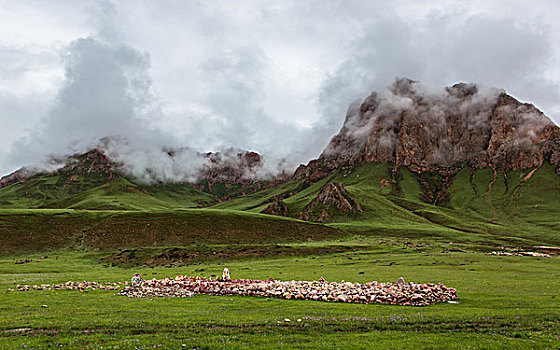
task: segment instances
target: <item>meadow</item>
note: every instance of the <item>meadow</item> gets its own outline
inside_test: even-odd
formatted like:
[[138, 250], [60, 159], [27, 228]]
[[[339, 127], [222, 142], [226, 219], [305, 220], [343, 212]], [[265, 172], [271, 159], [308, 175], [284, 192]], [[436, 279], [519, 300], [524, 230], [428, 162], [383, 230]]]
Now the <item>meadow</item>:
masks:
[[[48, 252], [48, 259], [37, 259], [45, 254], [13, 254], [0, 257], [0, 347], [33, 349], [62, 348], [146, 349], [161, 348], [211, 349], [222, 348], [373, 348], [526, 349], [559, 348], [560, 341], [560, 257], [544, 258], [485, 255], [486, 247], [427, 238], [414, 240], [353, 236], [334, 240], [283, 244], [275, 256], [265, 249], [250, 256], [230, 254], [221, 259], [193, 259], [186, 264], [145, 265], [141, 259], [124, 263], [109, 261], [105, 258], [120, 251], [83, 249], [78, 251], [62, 250]], [[62, 283], [68, 281], [124, 282], [138, 271], [145, 279], [171, 277], [178, 274], [203, 276], [220, 275], [224, 266], [229, 266], [233, 278], [295, 280], [316, 280], [322, 277], [330, 281], [395, 281], [401, 276], [410, 282], [439, 282], [458, 289], [458, 304], [438, 304], [426, 307], [348, 304], [249, 297], [197, 296], [186, 298], [133, 299], [115, 295], [115, 291], [44, 291], [8, 292], [18, 284]], [[236, 246], [203, 244], [175, 248], [193, 251], [244, 251]], [[14, 262], [23, 257], [33, 257], [33, 262], [19, 265]], [[155, 251], [167, 248], [151, 247]]]

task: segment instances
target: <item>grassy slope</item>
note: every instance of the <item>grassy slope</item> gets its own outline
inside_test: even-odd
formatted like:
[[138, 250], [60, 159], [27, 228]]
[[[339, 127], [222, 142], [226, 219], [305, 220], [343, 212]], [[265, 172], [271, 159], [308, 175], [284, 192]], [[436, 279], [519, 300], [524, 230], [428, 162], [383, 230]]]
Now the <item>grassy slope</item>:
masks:
[[269, 188], [250, 194], [211, 206], [212, 208], [217, 209], [246, 210], [258, 212], [265, 208], [272, 198], [286, 194], [286, 193], [295, 192], [303, 182], [302, 180], [292, 180], [288, 182], [271, 188]]
[[121, 177], [106, 184], [50, 204], [49, 207], [56, 208], [66, 208], [90, 210], [156, 210], [182, 208], [188, 208], [212, 204], [217, 201], [207, 194], [202, 192], [187, 184], [174, 184], [154, 186], [138, 186]]
[[0, 210], [0, 252], [29, 251], [41, 251], [69, 247], [76, 248], [85, 247], [102, 249], [144, 246], [162, 246], [198, 243], [262, 243], [319, 240], [341, 236], [341, 232], [325, 226], [292, 219], [236, 211], [203, 209], [188, 209], [168, 211], [86, 211], [49, 209], [37, 210]]
[[71, 181], [61, 175], [42, 175], [23, 183], [19, 183], [0, 189], [0, 208], [67, 208], [97, 210], [126, 210], [169, 209], [208, 206], [217, 202], [214, 197], [195, 188], [189, 184], [172, 184], [148, 186], [140, 186], [120, 177], [110, 179], [96, 175], [82, 176], [77, 180]]
[[[560, 244], [560, 224], [556, 219], [556, 213], [560, 212], [560, 179], [550, 164], [543, 164], [526, 183], [520, 184], [529, 171], [512, 171], [507, 174], [499, 173], [495, 181], [492, 169], [473, 170], [466, 168], [460, 171], [449, 188], [450, 200], [445, 206], [432, 206], [420, 200], [422, 191], [415, 175], [406, 169], [401, 169], [398, 183], [380, 187], [380, 180], [389, 178], [389, 165], [384, 163], [366, 163], [350, 170], [341, 170], [332, 175], [284, 200], [288, 207], [290, 216], [295, 217], [315, 196], [325, 183], [333, 181], [342, 182], [352, 197], [363, 206], [363, 213], [341, 214], [331, 217], [329, 225], [356, 233], [369, 234], [381, 234], [405, 237], [433, 236], [448, 240], [468, 240], [474, 243], [491, 243], [497, 245], [510, 245], [529, 246], [539, 243]], [[271, 198], [282, 193], [288, 193], [299, 185], [296, 181], [217, 205], [213, 208], [229, 208], [239, 210], [259, 211], [265, 208]]]
[[[492, 240], [497, 244], [508, 244], [528, 245], [540, 242], [556, 244], [560, 243], [560, 225], [555, 217], [560, 210], [560, 178], [549, 164], [545, 164], [525, 183], [520, 186], [520, 180], [530, 171], [520, 172], [508, 172], [506, 181], [502, 173], [488, 190], [493, 177], [490, 169], [475, 170], [464, 169], [458, 174], [449, 190], [451, 200], [447, 206], [435, 206], [424, 203], [418, 198], [420, 190], [417, 181], [407, 169], [401, 170], [403, 176], [397, 196], [391, 194], [379, 195], [378, 187], [374, 186], [375, 180], [383, 175], [382, 171], [370, 178], [359, 181], [341, 180], [348, 182], [347, 189], [360, 203], [366, 203], [366, 207], [375, 201], [381, 203], [380, 197], [398, 205], [401, 209], [405, 209], [408, 215], [394, 209], [387, 213], [388, 205], [379, 205], [373, 208], [369, 208], [351, 225], [389, 226], [402, 225], [403, 230], [408, 230], [406, 226], [417, 228], [425, 226], [427, 220], [434, 234], [446, 237], [451, 240], [455, 239]], [[372, 164], [363, 167], [383, 167]], [[378, 210], [377, 215], [367, 210]], [[386, 209], [380, 211], [381, 206]]]
[[76, 180], [70, 181], [68, 176], [62, 175], [45, 174], [33, 177], [25, 182], [20, 182], [4, 188], [0, 189], [0, 208], [34, 208], [46, 205], [52, 202], [89, 190], [107, 183], [108, 179], [96, 174], [92, 174], [86, 177], [82, 176]]

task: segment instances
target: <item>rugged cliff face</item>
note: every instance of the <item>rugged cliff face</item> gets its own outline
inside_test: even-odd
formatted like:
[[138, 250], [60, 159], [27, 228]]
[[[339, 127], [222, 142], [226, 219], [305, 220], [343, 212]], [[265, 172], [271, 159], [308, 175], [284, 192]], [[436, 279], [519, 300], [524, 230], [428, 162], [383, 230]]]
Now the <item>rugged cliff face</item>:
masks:
[[32, 169], [25, 167], [23, 167], [18, 170], [10, 174], [5, 176], [0, 179], [0, 189], [11, 185], [18, 182], [22, 182], [26, 181], [27, 178], [35, 174], [37, 172]]
[[332, 139], [320, 157], [297, 170], [295, 177], [321, 178], [341, 166], [373, 161], [393, 163], [396, 168], [404, 166], [418, 173], [432, 171], [446, 176], [454, 173], [463, 166], [469, 166], [475, 169], [489, 167], [505, 171], [534, 168], [547, 161], [555, 165], [560, 164], [560, 129], [533, 105], [521, 103], [501, 90], [482, 89], [475, 85], [462, 83], [440, 90], [433, 90], [409, 79], [398, 79], [388, 91], [381, 93], [373, 93], [360, 104], [350, 105], [342, 130]]

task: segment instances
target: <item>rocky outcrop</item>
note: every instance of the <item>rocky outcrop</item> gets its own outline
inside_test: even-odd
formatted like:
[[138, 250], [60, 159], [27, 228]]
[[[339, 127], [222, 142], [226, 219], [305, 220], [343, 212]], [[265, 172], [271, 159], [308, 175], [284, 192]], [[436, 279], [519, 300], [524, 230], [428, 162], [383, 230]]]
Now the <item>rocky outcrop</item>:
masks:
[[218, 152], [214, 153], [210, 152], [202, 155], [209, 160], [208, 164], [204, 165], [200, 172], [199, 178], [204, 178], [211, 182], [215, 182], [238, 183], [242, 181], [251, 181], [258, 177], [258, 173], [262, 170], [263, 163], [261, 157], [258, 153], [233, 149], [229, 149], [223, 152]]
[[288, 209], [286, 205], [282, 199], [278, 197], [276, 197], [265, 209], [261, 211], [261, 213], [270, 215], [283, 216], [288, 216]]
[[[80, 176], [95, 174], [103, 176], [112, 179], [115, 173], [118, 171], [119, 165], [111, 160], [101, 151], [97, 149], [95, 149], [83, 154], [77, 154], [58, 159], [52, 158], [49, 163], [60, 165], [52, 165], [56, 170], [52, 171], [53, 174], [62, 176], [68, 183], [78, 180]], [[36, 175], [47, 173], [47, 170], [42, 170], [34, 168], [23, 167], [13, 173], [3, 177], [0, 181], [0, 189], [19, 182], [24, 182]]]
[[362, 212], [362, 208], [358, 202], [352, 199], [344, 187], [341, 183], [329, 183], [323, 186], [315, 198], [298, 214], [297, 219], [318, 222], [325, 222], [329, 220], [329, 215], [333, 213], [343, 213]]
[[5, 176], [0, 179], [0, 189], [11, 185], [18, 182], [22, 182], [26, 181], [26, 179], [33, 175], [34, 175], [38, 172], [30, 168], [24, 167], [23, 167], [18, 170], [10, 174]]
[[86, 153], [78, 155], [73, 155], [69, 157], [64, 161], [65, 165], [56, 172], [63, 174], [70, 175], [70, 176], [96, 174], [106, 176], [109, 178], [113, 178], [115, 173], [119, 167], [119, 165], [108, 158], [101, 150], [94, 149]]
[[342, 166], [350, 166], [364, 162], [388, 162], [394, 164], [395, 168], [404, 166], [418, 173], [430, 171], [446, 176], [452, 175], [465, 165], [477, 169], [490, 166], [503, 171], [536, 168], [545, 160], [555, 165], [560, 164], [560, 129], [532, 104], [521, 103], [503, 91], [483, 89], [475, 85], [462, 83], [437, 91], [408, 79], [398, 79], [388, 91], [381, 93], [374, 92], [359, 105], [353, 104], [349, 109], [343, 126], [338, 134], [334, 136], [319, 158], [298, 169], [294, 175], [298, 178], [320, 179]]

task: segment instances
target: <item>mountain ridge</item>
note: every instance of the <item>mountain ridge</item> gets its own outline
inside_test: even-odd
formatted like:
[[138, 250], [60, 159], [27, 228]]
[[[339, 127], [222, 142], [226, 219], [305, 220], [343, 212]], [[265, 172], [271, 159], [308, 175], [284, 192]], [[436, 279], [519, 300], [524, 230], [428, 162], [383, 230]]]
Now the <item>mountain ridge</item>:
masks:
[[560, 164], [560, 129], [532, 104], [522, 103], [503, 91], [493, 91], [484, 96], [476, 85], [460, 83], [436, 92], [425, 92], [422, 85], [409, 79], [399, 79], [393, 84], [388, 97], [374, 92], [359, 105], [355, 104], [349, 107], [345, 121], [339, 133], [333, 137], [319, 158], [299, 167], [293, 175], [297, 178], [309, 178], [316, 181], [342, 166], [350, 166], [364, 162], [388, 162], [394, 164], [395, 169], [404, 166], [417, 173], [431, 171], [446, 176], [456, 174], [459, 169], [467, 165], [475, 169], [489, 167], [506, 171], [534, 168], [547, 161], [556, 166]]
[[[533, 168], [547, 160], [554, 165], [560, 165], [560, 129], [532, 104], [522, 103], [504, 91], [495, 89], [482, 92], [476, 84], [459, 83], [441, 90], [430, 90], [418, 82], [399, 77], [385, 94], [374, 92], [359, 104], [354, 103], [349, 107], [344, 123], [340, 130], [330, 141], [319, 157], [299, 166], [292, 175], [283, 172], [268, 180], [272, 183], [284, 182], [292, 178], [308, 178], [314, 181], [342, 166], [349, 166], [365, 162], [392, 162], [396, 168], [404, 166], [418, 173], [429, 171], [450, 175], [456, 173], [459, 167], [466, 165], [476, 169], [487, 167], [506, 171]], [[193, 185], [202, 190], [212, 190], [213, 183], [248, 186], [261, 179], [263, 163], [261, 154], [255, 152], [231, 148], [221, 152], [198, 153], [207, 162], [200, 167]], [[117, 173], [127, 177], [125, 169], [118, 162], [111, 160], [102, 147], [93, 149], [83, 154], [76, 154], [55, 161], [62, 165], [53, 172], [64, 172], [76, 175], [93, 173], [106, 174], [110, 179]], [[33, 175], [45, 172], [29, 167], [24, 167], [0, 179], [0, 189], [25, 180]], [[167, 155], [172, 158], [177, 151], [168, 150]]]

